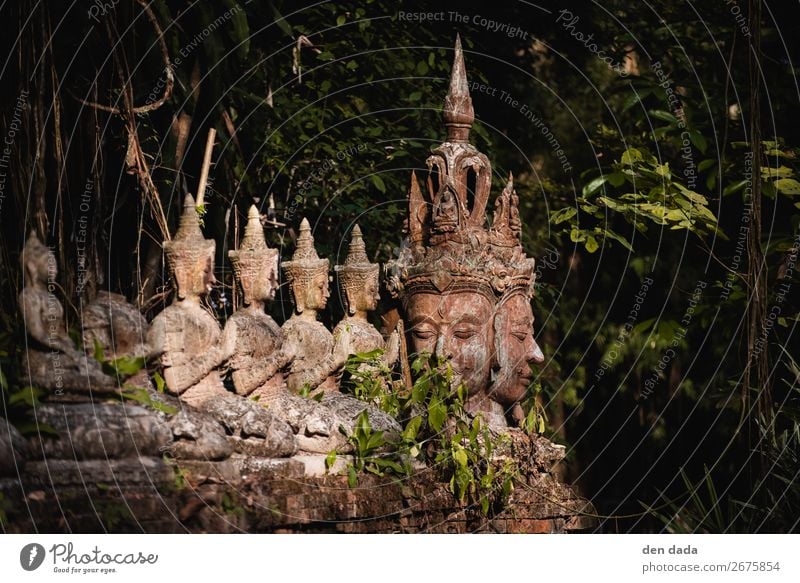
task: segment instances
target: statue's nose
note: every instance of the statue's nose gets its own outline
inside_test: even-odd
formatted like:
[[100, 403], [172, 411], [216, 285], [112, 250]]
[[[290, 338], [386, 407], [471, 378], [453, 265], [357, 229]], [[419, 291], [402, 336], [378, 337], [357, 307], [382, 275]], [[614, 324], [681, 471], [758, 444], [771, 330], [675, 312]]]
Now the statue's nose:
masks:
[[437, 338], [435, 349], [435, 355], [441, 357], [446, 358], [450, 355], [445, 354], [445, 341], [444, 336], [440, 334]]
[[531, 344], [533, 344], [531, 356], [531, 360], [537, 363], [543, 363], [545, 359], [543, 353], [541, 349], [538, 345], [534, 339]]

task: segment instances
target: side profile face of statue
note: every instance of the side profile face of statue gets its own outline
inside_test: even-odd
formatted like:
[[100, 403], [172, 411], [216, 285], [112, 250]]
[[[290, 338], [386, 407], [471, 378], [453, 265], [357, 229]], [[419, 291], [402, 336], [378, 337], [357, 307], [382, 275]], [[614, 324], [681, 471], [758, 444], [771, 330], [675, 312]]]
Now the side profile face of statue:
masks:
[[469, 292], [452, 292], [445, 295], [421, 292], [415, 294], [409, 299], [407, 309], [413, 351], [431, 353], [449, 360], [457, 377], [456, 382], [463, 381], [471, 396], [481, 392], [488, 384], [491, 371], [492, 352], [494, 348], [494, 332], [492, 324], [493, 304], [481, 294]]
[[178, 299], [182, 300], [191, 297], [199, 297], [205, 295], [211, 291], [211, 287], [216, 281], [213, 273], [214, 257], [214, 251], [212, 247], [208, 253], [198, 257], [196, 264], [192, 266], [185, 263], [177, 264], [173, 266], [173, 274], [177, 291]]
[[523, 293], [515, 293], [506, 299], [497, 309], [494, 322], [496, 358], [498, 369], [497, 376], [490, 390], [492, 398], [504, 405], [509, 406], [523, 398], [532, 379], [531, 364], [544, 362], [544, 355], [534, 339], [534, 319], [529, 298]]
[[324, 309], [330, 296], [328, 274], [320, 272], [316, 274], [307, 282], [296, 281], [293, 285], [296, 286], [294, 291], [298, 306], [305, 310], [319, 311]]
[[359, 289], [348, 290], [348, 303], [355, 308], [354, 312], [371, 312], [377, 309], [380, 298], [379, 292], [380, 288], [378, 278], [378, 272], [365, 279], [363, 287]]
[[274, 300], [278, 286], [278, 281], [277, 272], [278, 268], [277, 261], [277, 255], [264, 261], [262, 268], [252, 279], [252, 281], [248, 281], [244, 277], [240, 279], [245, 298], [245, 302], [248, 306], [253, 302], [264, 302]]
[[49, 272], [54, 279], [57, 273], [56, 259], [53, 253], [50, 249], [39, 243], [36, 247], [36, 251], [41, 250], [38, 253], [33, 250], [24, 254], [24, 263], [26, 279], [26, 285], [37, 287], [42, 286], [46, 286]]

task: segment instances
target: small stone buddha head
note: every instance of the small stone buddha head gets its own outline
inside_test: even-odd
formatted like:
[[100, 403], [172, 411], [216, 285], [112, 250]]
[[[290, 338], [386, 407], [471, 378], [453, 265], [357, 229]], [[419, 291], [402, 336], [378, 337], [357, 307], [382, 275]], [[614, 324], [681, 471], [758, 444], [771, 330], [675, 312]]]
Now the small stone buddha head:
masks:
[[286, 261], [281, 264], [291, 289], [297, 313], [301, 314], [306, 311], [313, 312], [324, 309], [330, 294], [328, 279], [329, 263], [328, 259], [320, 259], [316, 252], [309, 222], [304, 218], [301, 223], [297, 246], [291, 261]]
[[20, 258], [22, 269], [24, 276], [24, 285], [27, 286], [37, 287], [46, 286], [49, 280], [54, 280], [57, 274], [57, 264], [53, 251], [42, 243], [34, 231], [31, 231], [21, 254]]
[[237, 282], [242, 291], [244, 306], [259, 305], [274, 299], [278, 285], [278, 250], [267, 247], [258, 210], [253, 204], [249, 209], [247, 222], [244, 235], [238, 250], [232, 250], [228, 253]]
[[364, 314], [376, 310], [380, 299], [379, 292], [379, 264], [370, 263], [367, 256], [361, 231], [359, 225], [354, 226], [349, 247], [348, 254], [343, 265], [336, 265], [334, 268], [338, 275], [340, 289], [345, 302], [348, 315]]
[[194, 199], [191, 195], [187, 195], [184, 202], [184, 206], [178, 231], [173, 239], [163, 244], [167, 261], [176, 289], [177, 300], [181, 301], [188, 298], [198, 298], [208, 293], [216, 280], [213, 273], [214, 267], [215, 241], [211, 239], [205, 239], [201, 230]]

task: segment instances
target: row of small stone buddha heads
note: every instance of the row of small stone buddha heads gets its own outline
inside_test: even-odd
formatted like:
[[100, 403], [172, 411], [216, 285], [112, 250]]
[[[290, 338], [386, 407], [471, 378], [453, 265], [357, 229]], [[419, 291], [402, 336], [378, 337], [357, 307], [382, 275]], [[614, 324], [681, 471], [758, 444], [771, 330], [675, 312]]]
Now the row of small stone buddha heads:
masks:
[[[266, 244], [258, 210], [254, 205], [249, 210], [244, 236], [238, 249], [229, 252], [237, 284], [242, 292], [245, 309], [263, 310], [265, 303], [274, 299], [279, 286], [278, 277], [279, 252]], [[195, 220], [186, 213], [195, 213], [193, 199], [187, 195], [183, 220], [174, 240], [165, 245], [168, 262], [176, 287], [177, 299], [195, 301], [208, 293], [215, 282], [213, 271], [215, 247], [213, 239], [196, 238], [189, 243], [181, 231], [186, 223]], [[329, 281], [329, 260], [318, 258], [308, 220], [304, 218], [301, 223], [296, 248], [291, 260], [281, 264], [288, 279], [297, 314], [305, 318], [315, 318], [318, 312], [324, 309], [330, 296]], [[348, 255], [343, 265], [336, 265], [334, 269], [337, 273], [348, 317], [365, 318], [367, 313], [376, 310], [379, 299], [378, 265], [368, 261], [360, 228], [356, 225], [353, 229]]]

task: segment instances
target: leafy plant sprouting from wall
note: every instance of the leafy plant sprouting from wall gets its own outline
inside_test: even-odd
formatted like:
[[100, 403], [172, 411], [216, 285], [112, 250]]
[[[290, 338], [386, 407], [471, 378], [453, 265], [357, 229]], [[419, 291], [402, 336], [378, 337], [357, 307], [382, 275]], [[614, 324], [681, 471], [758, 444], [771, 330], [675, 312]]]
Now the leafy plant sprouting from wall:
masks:
[[[378, 475], [408, 476], [413, 472], [413, 461], [423, 462], [435, 468], [459, 503], [478, 504], [484, 514], [506, 503], [519, 472], [517, 461], [495, 459], [496, 448], [506, 445], [507, 436], [494, 434], [479, 415], [473, 416], [465, 411], [466, 390], [463, 385], [453, 386], [453, 372], [449, 362], [425, 353], [417, 356], [411, 364], [414, 380], [411, 388], [393, 377], [392, 371], [380, 362], [382, 349], [351, 356], [347, 363], [343, 389], [351, 391], [356, 397], [372, 404], [399, 419], [403, 428], [398, 436], [389, 436], [372, 428], [366, 409], [358, 418], [354, 431], [347, 436], [353, 447], [353, 461], [347, 468], [349, 486], [357, 486], [359, 473], [366, 472]], [[332, 467], [337, 458], [337, 452], [331, 452], [327, 459], [328, 468]]]

